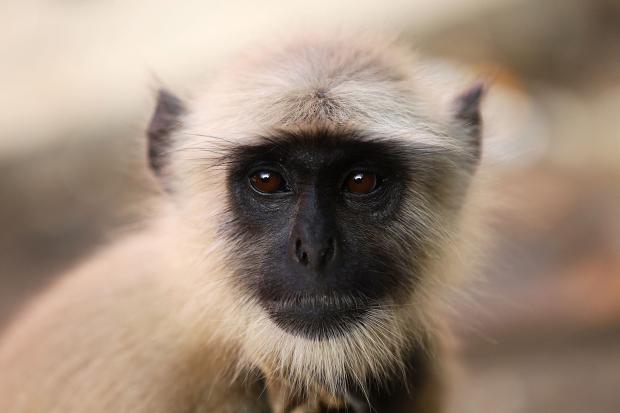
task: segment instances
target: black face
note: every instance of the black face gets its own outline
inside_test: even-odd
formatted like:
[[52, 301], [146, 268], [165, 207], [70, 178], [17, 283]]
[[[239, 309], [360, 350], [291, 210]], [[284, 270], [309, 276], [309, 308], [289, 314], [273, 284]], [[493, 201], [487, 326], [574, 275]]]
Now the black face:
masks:
[[[361, 140], [354, 136], [319, 133], [306, 136], [289, 135], [270, 138], [255, 146], [238, 148], [227, 161], [229, 165], [230, 221], [226, 223], [224, 229], [231, 239], [233, 260], [238, 266], [238, 276], [242, 283], [281, 328], [292, 334], [318, 339], [337, 335], [361, 320], [370, 309], [381, 304], [387, 296], [396, 300], [415, 285], [416, 265], [424, 260], [421, 243], [427, 234], [416, 232], [415, 217], [409, 217], [403, 211], [404, 203], [429, 202], [423, 195], [432, 192], [441, 180], [442, 168], [437, 166], [437, 158], [401, 143]], [[413, 192], [421, 199], [411, 199]]]

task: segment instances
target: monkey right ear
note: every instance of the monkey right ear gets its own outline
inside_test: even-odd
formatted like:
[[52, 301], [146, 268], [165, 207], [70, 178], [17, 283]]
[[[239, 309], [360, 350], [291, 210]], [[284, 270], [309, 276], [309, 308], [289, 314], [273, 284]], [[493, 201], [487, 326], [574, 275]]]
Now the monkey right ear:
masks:
[[468, 144], [470, 145], [474, 155], [479, 159], [481, 147], [482, 120], [480, 112], [480, 105], [487, 88], [485, 82], [477, 82], [459, 95], [456, 98], [453, 105], [453, 111], [455, 117], [467, 131]]
[[160, 89], [158, 92], [156, 108], [150, 122], [147, 130], [148, 144], [148, 157], [149, 165], [156, 175], [161, 176], [163, 168], [167, 160], [167, 153], [171, 145], [171, 133], [180, 126], [181, 117], [185, 114], [186, 110], [182, 101], [177, 97], [165, 89]]

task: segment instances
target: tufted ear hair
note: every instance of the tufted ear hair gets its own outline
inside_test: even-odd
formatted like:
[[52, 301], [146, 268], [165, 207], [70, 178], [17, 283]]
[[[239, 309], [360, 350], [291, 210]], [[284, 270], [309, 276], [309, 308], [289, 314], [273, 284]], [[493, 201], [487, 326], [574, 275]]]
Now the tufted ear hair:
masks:
[[158, 93], [156, 106], [147, 130], [148, 146], [148, 161], [151, 168], [158, 177], [162, 176], [164, 168], [167, 162], [167, 153], [171, 145], [171, 133], [180, 126], [182, 116], [186, 113], [185, 105], [180, 99], [165, 89], [160, 89]]
[[453, 103], [453, 115], [462, 127], [466, 128], [468, 143], [472, 149], [472, 153], [477, 159], [480, 157], [481, 147], [482, 120], [480, 112], [480, 105], [487, 88], [485, 83], [478, 82], [473, 85], [457, 96]]

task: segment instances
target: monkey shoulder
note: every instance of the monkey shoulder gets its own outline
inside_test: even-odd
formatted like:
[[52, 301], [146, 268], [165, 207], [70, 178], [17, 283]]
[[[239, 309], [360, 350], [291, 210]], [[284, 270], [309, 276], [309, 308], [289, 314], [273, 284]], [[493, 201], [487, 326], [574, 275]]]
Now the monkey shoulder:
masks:
[[[37, 412], [109, 411], [162, 412], [177, 411], [182, 406], [194, 406], [196, 394], [203, 393], [200, 368], [206, 364], [193, 350], [194, 340], [182, 326], [176, 313], [183, 308], [178, 296], [163, 280], [174, 267], [167, 259], [166, 244], [156, 229], [148, 229], [120, 239], [103, 248], [68, 272], [31, 301], [25, 310], [16, 317], [0, 337], [0, 411]], [[174, 409], [165, 408], [174, 403]]]

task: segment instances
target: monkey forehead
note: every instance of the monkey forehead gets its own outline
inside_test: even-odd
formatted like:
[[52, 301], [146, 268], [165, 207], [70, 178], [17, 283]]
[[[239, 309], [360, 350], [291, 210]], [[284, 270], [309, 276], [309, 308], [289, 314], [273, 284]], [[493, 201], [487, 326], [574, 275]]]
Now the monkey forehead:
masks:
[[236, 61], [194, 100], [185, 126], [188, 131], [198, 134], [217, 136], [236, 141], [250, 139], [257, 135], [268, 136], [273, 129], [328, 128], [362, 129], [371, 133], [414, 136], [418, 139], [440, 141], [449, 135], [448, 124], [442, 117], [432, 92], [423, 78], [416, 59], [411, 53], [398, 46], [385, 42], [367, 42], [363, 44], [351, 38], [332, 40], [314, 38], [290, 43], [275, 49], [265, 49]]

